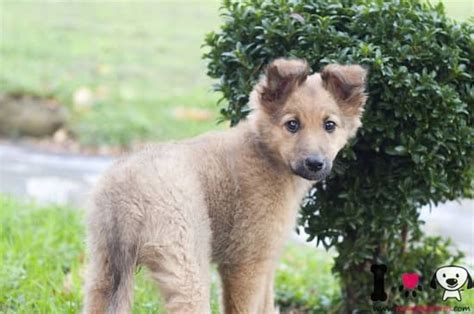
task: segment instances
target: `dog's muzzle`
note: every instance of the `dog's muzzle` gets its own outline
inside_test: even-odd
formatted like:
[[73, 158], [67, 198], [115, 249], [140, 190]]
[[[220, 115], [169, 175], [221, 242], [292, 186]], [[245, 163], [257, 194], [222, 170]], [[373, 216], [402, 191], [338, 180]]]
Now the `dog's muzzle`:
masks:
[[454, 287], [456, 286], [458, 282], [457, 279], [453, 278], [450, 278], [446, 280], [446, 282], [450, 288]]
[[295, 166], [291, 166], [293, 172], [297, 175], [305, 179], [312, 181], [320, 181], [327, 177], [330, 172], [332, 166], [331, 162], [319, 157], [315, 155], [311, 155], [298, 162]]

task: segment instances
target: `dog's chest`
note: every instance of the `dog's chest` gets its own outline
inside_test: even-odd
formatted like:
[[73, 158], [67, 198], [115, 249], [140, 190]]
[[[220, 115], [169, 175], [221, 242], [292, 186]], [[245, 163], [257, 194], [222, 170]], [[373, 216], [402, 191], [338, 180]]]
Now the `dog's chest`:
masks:
[[445, 291], [443, 295], [443, 301], [447, 300], [448, 299], [455, 298], [453, 299], [461, 300], [461, 295], [459, 291], [459, 290], [452, 291], [446, 290]]
[[239, 188], [239, 198], [233, 198], [233, 202], [225, 204], [221, 209], [226, 210], [219, 218], [224, 218], [223, 221], [214, 221], [213, 236], [213, 253], [215, 260], [232, 263], [233, 260], [246, 261], [258, 260], [270, 258], [277, 258], [284, 243], [296, 222], [296, 216], [300, 203], [308, 188], [308, 184], [301, 184], [295, 185], [290, 182], [285, 186], [274, 187], [274, 184], [264, 184]]

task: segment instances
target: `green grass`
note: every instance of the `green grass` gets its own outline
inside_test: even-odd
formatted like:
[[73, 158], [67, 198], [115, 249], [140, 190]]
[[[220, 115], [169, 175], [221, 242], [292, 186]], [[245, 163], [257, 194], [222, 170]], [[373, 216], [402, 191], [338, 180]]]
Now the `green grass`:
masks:
[[[211, 91], [212, 81], [206, 77], [205, 63], [201, 60], [203, 39], [206, 33], [217, 28], [219, 22], [217, 1], [171, 2], [142, 1], [138, 2], [37, 2], [1, 1], [1, 15], [2, 20], [0, 50], [0, 92], [18, 92], [56, 98], [70, 107], [72, 114], [70, 128], [78, 134], [80, 140], [87, 144], [126, 144], [134, 140], [146, 138], [164, 139], [188, 137], [217, 127], [218, 109], [216, 103], [219, 96]], [[214, 115], [206, 119], [176, 118], [175, 108], [199, 108], [208, 110]], [[74, 93], [83, 88], [91, 92], [93, 104], [90, 108], [73, 105]]]
[[[212, 81], [206, 76], [205, 62], [201, 58], [203, 51], [201, 47], [206, 33], [217, 29], [220, 23], [217, 0], [182, 1], [44, 2], [0, 1], [1, 32], [0, 49], [0, 92], [17, 92], [54, 97], [71, 108], [71, 119], [68, 127], [76, 134], [82, 143], [90, 145], [106, 144], [121, 145], [148, 139], [162, 140], [189, 137], [212, 129], [225, 127], [215, 123], [219, 116], [216, 103], [220, 95], [211, 92]], [[445, 4], [448, 14], [459, 19], [466, 19], [473, 15], [474, 3], [468, 0], [446, 0]], [[92, 93], [92, 106], [86, 108], [73, 106], [75, 92], [82, 89]], [[195, 118], [195, 114], [176, 116], [176, 108], [182, 111], [204, 109], [212, 115], [204, 119]]]
[[340, 294], [339, 287], [337, 280], [331, 271], [333, 265], [333, 261], [331, 255], [302, 245], [289, 245], [286, 249], [283, 257], [278, 267], [276, 275], [276, 299], [281, 308], [286, 310], [295, 309], [309, 313], [326, 313], [333, 306]]
[[[81, 310], [83, 276], [85, 256], [84, 251], [84, 237], [83, 216], [81, 211], [63, 207], [49, 206], [37, 206], [31, 203], [21, 202], [0, 195], [0, 313], [77, 313]], [[330, 271], [332, 256], [307, 247], [293, 244], [286, 249], [277, 273], [277, 293], [279, 302], [284, 306], [311, 309], [316, 309], [330, 301], [336, 293], [336, 282]], [[146, 278], [146, 269], [141, 269], [136, 275], [134, 313], [162, 313], [161, 300], [154, 284]], [[213, 272], [212, 304], [214, 313], [218, 313], [218, 305], [217, 274]]]
[[[40, 206], [30, 203], [17, 201], [0, 195], [0, 313], [79, 313], [81, 308], [84, 265], [85, 261], [83, 216], [82, 211], [64, 207], [52, 206]], [[331, 274], [332, 260], [331, 255], [302, 245], [292, 244], [286, 248], [277, 270], [276, 279], [276, 298], [283, 314], [295, 309], [302, 313], [327, 313], [339, 300], [340, 295], [336, 278]], [[137, 271], [135, 287], [135, 299], [133, 313], [162, 313], [162, 301], [155, 286], [147, 277], [146, 268]], [[474, 310], [474, 295], [471, 290], [464, 290], [462, 302], [451, 301], [446, 303], [440, 301], [438, 305], [467, 306]], [[217, 274], [213, 271], [212, 302], [213, 313], [219, 313], [219, 292], [217, 288]], [[441, 291], [434, 291], [439, 295], [441, 301]]]
[[78, 213], [71, 210], [57, 207], [41, 208], [30, 207], [2, 198], [0, 202], [0, 253], [2, 266], [0, 270], [0, 313], [45, 313], [49, 311], [57, 313], [75, 313], [79, 310], [81, 265], [83, 261], [83, 232]]

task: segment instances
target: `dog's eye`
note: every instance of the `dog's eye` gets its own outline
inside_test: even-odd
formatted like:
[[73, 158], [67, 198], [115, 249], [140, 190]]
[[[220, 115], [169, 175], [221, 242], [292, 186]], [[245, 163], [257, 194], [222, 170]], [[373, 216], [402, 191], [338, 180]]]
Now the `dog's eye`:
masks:
[[443, 278], [446, 278], [446, 274], [443, 274]]
[[325, 122], [324, 126], [325, 130], [329, 133], [331, 133], [335, 130], [336, 126], [336, 123], [333, 121], [329, 120]]
[[459, 278], [459, 274], [456, 274], [456, 277]]
[[299, 130], [300, 126], [299, 122], [296, 120], [291, 120], [287, 122], [285, 124], [288, 131], [292, 133], [296, 133]]

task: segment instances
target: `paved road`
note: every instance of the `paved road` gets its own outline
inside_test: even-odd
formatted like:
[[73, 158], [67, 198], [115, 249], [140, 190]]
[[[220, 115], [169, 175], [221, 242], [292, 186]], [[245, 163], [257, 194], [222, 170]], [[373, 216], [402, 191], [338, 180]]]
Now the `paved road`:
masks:
[[53, 203], [73, 205], [79, 207], [83, 206], [89, 190], [91, 186], [97, 179], [100, 173], [111, 164], [112, 159], [104, 157], [79, 156], [62, 154], [54, 154], [41, 152], [27, 147], [4, 145], [0, 143], [0, 192], [17, 196], [33, 198], [40, 203]]
[[[37, 151], [27, 147], [13, 146], [0, 144], [0, 192], [17, 196], [33, 198], [42, 203], [55, 203], [72, 205], [78, 207], [84, 206], [88, 191], [103, 170], [111, 164], [112, 159], [104, 157], [95, 157], [54, 154]], [[433, 209], [423, 208], [420, 215], [426, 222], [425, 229], [428, 234], [451, 237], [458, 247], [468, 254], [468, 264], [474, 265], [474, 200], [464, 200], [460, 202], [450, 202]], [[295, 238], [304, 241], [304, 237], [295, 236]]]

